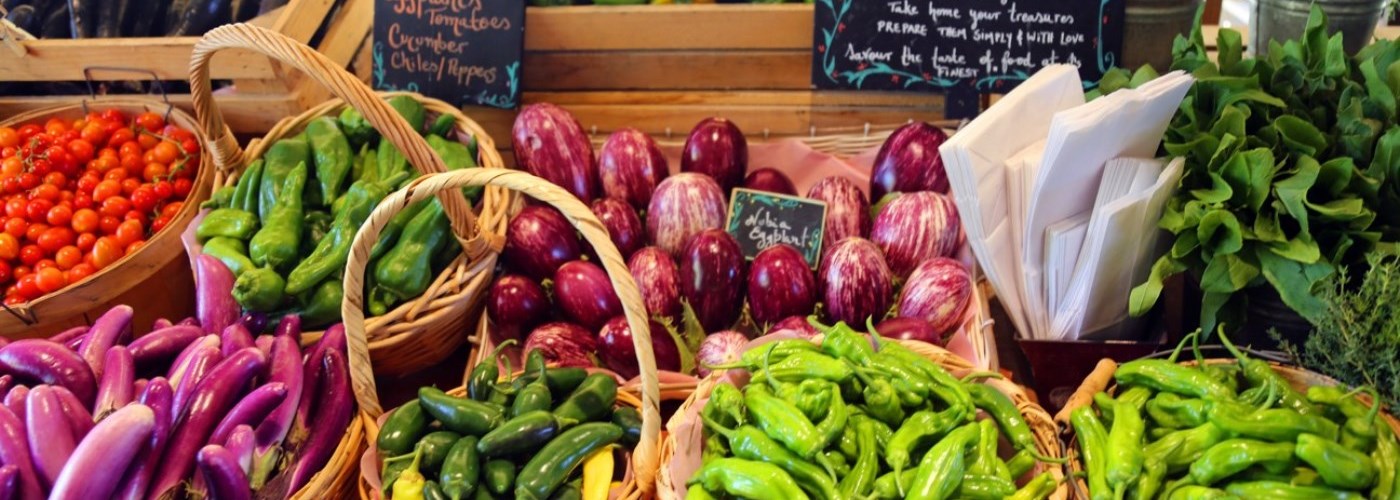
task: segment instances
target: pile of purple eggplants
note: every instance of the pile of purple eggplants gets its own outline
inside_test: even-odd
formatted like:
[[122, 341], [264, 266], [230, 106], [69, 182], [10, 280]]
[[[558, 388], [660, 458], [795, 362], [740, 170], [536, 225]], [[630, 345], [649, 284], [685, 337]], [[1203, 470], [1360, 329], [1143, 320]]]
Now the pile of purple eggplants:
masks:
[[197, 259], [198, 316], [174, 323], [159, 319], [150, 334], [131, 339], [133, 307], [116, 305], [87, 326], [72, 328], [46, 339], [15, 340], [0, 348], [0, 490], [0, 499], [99, 499], [211, 498], [216, 499], [286, 498], [300, 489], [324, 467], [344, 435], [355, 408], [348, 371], [344, 328], [336, 324], [303, 353], [299, 344], [300, 320], [295, 315], [279, 319], [270, 334], [254, 335], [268, 327], [266, 317], [240, 316], [231, 295], [234, 277], [217, 259], [203, 255]]
[[[938, 149], [948, 136], [940, 129], [919, 121], [900, 128], [881, 146], [868, 189], [879, 202], [873, 209], [863, 189], [840, 175], [821, 179], [804, 196], [827, 205], [822, 258], [815, 273], [797, 249], [783, 244], [769, 247], [747, 262], [736, 239], [724, 230], [730, 189], [741, 187], [798, 196], [793, 180], [776, 168], [749, 169], [747, 140], [735, 123], [722, 118], [707, 118], [693, 128], [682, 151], [680, 173], [670, 175], [666, 159], [652, 138], [634, 128], [614, 131], [597, 154], [575, 117], [551, 103], [524, 107], [512, 128], [515, 158], [522, 169], [564, 188], [589, 205], [626, 261], [653, 322], [650, 327], [659, 370], [681, 371], [683, 349], [695, 357], [698, 374], [707, 375], [706, 366], [726, 363], [756, 334], [785, 330], [815, 335], [806, 317], [818, 313], [825, 321], [863, 325], [872, 321], [885, 337], [920, 340], [941, 345], [956, 331], [972, 298], [973, 282], [965, 266], [953, 258], [964, 239]], [[523, 337], [525, 352], [541, 348], [550, 362], [563, 366], [603, 366], [628, 379], [639, 374], [631, 334], [612, 284], [591, 250], [560, 212], [542, 205], [528, 205], [509, 223], [501, 273], [491, 288], [487, 310], [500, 339]], [[694, 326], [701, 335], [676, 334], [673, 325]]]

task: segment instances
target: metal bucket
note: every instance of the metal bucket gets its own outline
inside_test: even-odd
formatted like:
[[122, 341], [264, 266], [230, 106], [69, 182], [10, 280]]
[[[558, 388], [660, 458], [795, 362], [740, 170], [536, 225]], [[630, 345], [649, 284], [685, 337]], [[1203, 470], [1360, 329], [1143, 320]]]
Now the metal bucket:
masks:
[[1172, 63], [1171, 47], [1177, 34], [1188, 34], [1193, 24], [1200, 0], [1128, 0], [1125, 7], [1124, 41], [1119, 66], [1133, 71], [1144, 64], [1150, 64], [1159, 71], [1165, 71]]
[[[1386, 13], [1387, 0], [1315, 0], [1328, 18], [1328, 33], [1335, 33], [1339, 31], [1343, 34], [1344, 47], [1348, 54], [1353, 54], [1370, 43], [1376, 26]], [[1307, 0], [1257, 0], [1252, 23], [1253, 39], [1251, 46], [1255, 48], [1256, 53], [1262, 55], [1267, 53], [1268, 41], [1272, 39], [1282, 41], [1299, 39], [1304, 31], [1312, 2]]]

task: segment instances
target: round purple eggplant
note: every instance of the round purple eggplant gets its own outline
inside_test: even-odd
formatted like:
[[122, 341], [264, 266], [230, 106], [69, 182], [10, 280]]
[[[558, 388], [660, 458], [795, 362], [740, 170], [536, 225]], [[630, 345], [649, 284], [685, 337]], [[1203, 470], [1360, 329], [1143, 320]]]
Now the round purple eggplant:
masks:
[[869, 203], [865, 195], [857, 185], [845, 177], [837, 176], [829, 176], [819, 181], [808, 190], [806, 197], [827, 204], [823, 237], [823, 249], [829, 249], [838, 242], [848, 237], [866, 237], [869, 233], [871, 225]]
[[882, 319], [889, 307], [892, 290], [893, 276], [879, 248], [874, 243], [862, 238], [852, 237], [840, 241], [823, 256], [819, 274], [823, 289], [825, 312], [830, 321], [842, 321], [854, 326], [865, 325], [867, 318]]
[[933, 191], [945, 194], [949, 188], [949, 182], [938, 148], [949, 138], [942, 129], [923, 122], [912, 122], [897, 129], [883, 144], [876, 157], [871, 176], [870, 194], [872, 199], [880, 200], [886, 193], [895, 192]]
[[576, 231], [563, 216], [553, 208], [541, 206], [527, 206], [509, 222], [503, 256], [510, 266], [537, 280], [549, 279], [562, 264], [581, 258], [580, 244]]
[[741, 333], [733, 330], [726, 330], [708, 335], [701, 343], [697, 351], [696, 358], [697, 372], [700, 377], [707, 377], [712, 371], [709, 367], [729, 364], [738, 361], [749, 341], [748, 337]]
[[[633, 338], [633, 334], [625, 316], [620, 315], [608, 321], [598, 333], [598, 353], [604, 367], [615, 372], [625, 379], [631, 379], [639, 375], [640, 370]], [[677, 371], [681, 369], [680, 353], [673, 337], [661, 324], [655, 321], [649, 321], [650, 336], [657, 370]]]
[[645, 244], [644, 230], [636, 211], [627, 203], [615, 198], [600, 198], [592, 203], [591, 208], [609, 234], [610, 239], [625, 260]]
[[898, 315], [917, 318], [929, 323], [937, 334], [945, 335], [956, 329], [961, 322], [971, 300], [974, 285], [968, 270], [959, 262], [953, 259], [940, 257], [925, 261], [915, 268], [904, 285], [898, 304]]
[[591, 357], [598, 349], [593, 333], [587, 329], [576, 324], [564, 322], [551, 322], [537, 327], [528, 335], [521, 351], [527, 353], [539, 349], [549, 364], [564, 367], [595, 367]]
[[706, 332], [728, 329], [738, 317], [743, 297], [745, 259], [738, 243], [733, 236], [720, 229], [707, 229], [695, 235], [686, 246], [679, 261], [682, 296], [688, 301]]
[[657, 246], [643, 248], [634, 253], [628, 263], [629, 270], [637, 284], [648, 313], [654, 317], [677, 318], [681, 315], [680, 290], [680, 274], [675, 262], [668, 253]]
[[874, 327], [883, 338], [899, 340], [915, 340], [937, 345], [941, 347], [947, 345], [947, 339], [928, 322], [919, 318], [902, 316], [883, 321]]
[[487, 307], [492, 322], [499, 328], [506, 331], [517, 332], [525, 331], [550, 317], [550, 302], [544, 290], [536, 281], [521, 275], [504, 275], [497, 279], [490, 290]]
[[512, 146], [516, 162], [526, 171], [564, 188], [585, 203], [592, 201], [596, 197], [598, 172], [590, 141], [574, 116], [564, 109], [550, 103], [539, 103], [524, 106], [517, 116], [512, 129]]
[[749, 270], [747, 294], [751, 313], [757, 325], [767, 325], [793, 315], [810, 314], [816, 301], [817, 288], [812, 271], [801, 253], [789, 245], [780, 244], [764, 249], [756, 255]]
[[743, 186], [745, 188], [792, 196], [796, 196], [796, 188], [789, 177], [777, 169], [765, 167], [751, 171], [744, 179]]
[[718, 184], [710, 177], [694, 173], [681, 173], [668, 178], [659, 185], [649, 205], [646, 223], [650, 243], [660, 247], [677, 259], [690, 238], [703, 230], [722, 227], [726, 214], [726, 200]]
[[871, 232], [871, 238], [885, 253], [889, 266], [898, 278], [907, 278], [917, 265], [929, 259], [954, 255], [960, 243], [961, 225], [956, 208], [949, 197], [926, 191], [904, 194], [889, 202], [876, 217]]
[[705, 174], [716, 180], [725, 193], [742, 184], [746, 174], [748, 163], [748, 151], [746, 139], [738, 127], [728, 119], [711, 117], [703, 120], [694, 127], [687, 139], [683, 149], [681, 171]]
[[600, 149], [598, 160], [602, 195], [625, 201], [637, 210], [647, 209], [656, 187], [669, 175], [667, 161], [657, 145], [649, 136], [633, 128], [623, 128], [612, 133]]
[[783, 332], [791, 332], [796, 333], [805, 338], [811, 338], [816, 336], [818, 332], [808, 319], [807, 315], [795, 315], [783, 319], [773, 324], [767, 331], [768, 334]]
[[584, 261], [572, 261], [561, 266], [554, 276], [554, 293], [556, 301], [565, 314], [573, 321], [589, 329], [597, 329], [612, 317], [622, 313], [622, 307], [606, 272], [596, 264]]

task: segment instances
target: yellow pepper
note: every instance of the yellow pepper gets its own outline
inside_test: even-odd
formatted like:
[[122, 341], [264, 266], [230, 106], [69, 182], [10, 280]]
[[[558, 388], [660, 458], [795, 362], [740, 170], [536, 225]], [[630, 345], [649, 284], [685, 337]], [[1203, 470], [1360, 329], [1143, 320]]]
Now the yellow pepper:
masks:
[[614, 468], [613, 446], [609, 446], [598, 451], [586, 459], [583, 466], [582, 500], [607, 500], [612, 483]]
[[427, 479], [418, 471], [422, 454], [421, 446], [415, 449], [413, 461], [409, 467], [401, 472], [392, 487], [392, 500], [424, 500], [423, 490]]

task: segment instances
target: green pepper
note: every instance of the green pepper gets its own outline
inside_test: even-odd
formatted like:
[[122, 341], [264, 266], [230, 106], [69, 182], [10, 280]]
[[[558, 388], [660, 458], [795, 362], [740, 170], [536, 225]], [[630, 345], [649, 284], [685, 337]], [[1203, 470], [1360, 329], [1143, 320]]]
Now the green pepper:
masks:
[[393, 216], [383, 229], [371, 252], [371, 261], [376, 261], [396, 246], [404, 230], [409, 224], [431, 201], [425, 200], [410, 204]]
[[337, 279], [328, 279], [317, 286], [306, 300], [300, 314], [304, 327], [315, 328], [324, 327], [339, 321], [343, 299], [343, 283]]
[[766, 369], [757, 371], [754, 375], [753, 380], [761, 382], [770, 378], [780, 381], [792, 382], [815, 378], [840, 383], [847, 381], [852, 377], [853, 371], [846, 363], [822, 354], [802, 351], [794, 353], [779, 362], [773, 364]]
[[376, 438], [376, 445], [382, 454], [394, 456], [406, 454], [412, 450], [415, 445], [427, 431], [428, 419], [424, 414], [418, 401], [414, 400], [404, 404], [391, 412]]
[[789, 475], [807, 493], [820, 500], [840, 498], [836, 485], [825, 471], [798, 456], [754, 426], [746, 425], [731, 429], [707, 417], [701, 416], [706, 430], [714, 432], [726, 438], [728, 447], [735, 457], [746, 460], [769, 463], [775, 465]]
[[993, 387], [985, 384], [966, 384], [963, 390], [970, 395], [975, 408], [983, 410], [996, 421], [1015, 449], [1020, 450], [1031, 450], [1038, 460], [1055, 463], [1063, 463], [1063, 460], [1040, 455], [1037, 449], [1037, 444], [1034, 436], [1025, 420], [1016, 405], [1010, 398]]
[[1146, 455], [1161, 457], [1167, 466], [1169, 471], [1175, 472], [1188, 467], [1210, 448], [1229, 437], [1229, 433], [1212, 423], [1208, 422], [1195, 428], [1176, 431], [1170, 433], [1147, 446], [1145, 450]]
[[411, 299], [425, 292], [435, 276], [431, 263], [431, 256], [441, 249], [452, 237], [451, 230], [445, 211], [438, 200], [433, 201], [406, 226], [398, 243], [375, 263], [374, 270], [379, 287], [399, 301]]
[[640, 413], [636, 409], [629, 406], [624, 406], [614, 410], [611, 418], [611, 422], [623, 429], [624, 433], [622, 439], [622, 443], [629, 448], [635, 447], [640, 440], [642, 427], [642, 421]]
[[1206, 364], [1201, 367], [1201, 370], [1213, 379], [1225, 386], [1232, 391], [1238, 392], [1240, 388], [1239, 377], [1241, 370], [1239, 366], [1235, 364]]
[[430, 473], [440, 471], [450, 449], [463, 436], [451, 431], [435, 431], [426, 435], [419, 441], [418, 445], [422, 450], [422, 460], [420, 464], [421, 470]]
[[498, 362], [499, 362], [501, 350], [508, 346], [516, 344], [515, 339], [508, 339], [495, 347], [489, 356], [474, 368], [468, 378], [467, 389], [468, 396], [473, 400], [486, 401], [490, 395], [492, 384], [496, 383], [500, 375]]
[[1042, 500], [1046, 498], [1055, 491], [1058, 486], [1051, 472], [1044, 472], [1033, 478], [1018, 490], [1005, 500]]
[[1376, 484], [1372, 491], [1372, 498], [1383, 500], [1400, 500], [1400, 486], [1396, 485], [1400, 478], [1400, 444], [1397, 440], [1390, 426], [1383, 424], [1377, 425], [1377, 442], [1376, 449], [1372, 453], [1372, 459], [1377, 470], [1377, 479]]
[[1238, 500], [1240, 498], [1236, 496], [1219, 489], [1196, 485], [1182, 485], [1173, 490], [1168, 497], [1168, 500], [1225, 500], [1229, 499]]
[[568, 398], [554, 408], [554, 414], [580, 422], [589, 422], [601, 420], [611, 411], [616, 399], [617, 387], [616, 380], [610, 375], [603, 373], [596, 373], [588, 376]]
[[1101, 422], [1094, 414], [1092, 409], [1087, 405], [1078, 407], [1071, 412], [1070, 421], [1080, 448], [1083, 463], [1087, 473], [1089, 494], [1092, 499], [1111, 498], [1112, 493], [1106, 477], [1109, 457], [1107, 448], [1108, 436]]
[[898, 474], [894, 472], [888, 472], [880, 476], [875, 482], [873, 488], [873, 497], [880, 500], [899, 500], [905, 497], [900, 494], [898, 484], [911, 484], [916, 476], [918, 469], [910, 469]]
[[337, 124], [336, 119], [327, 116], [316, 119], [307, 125], [306, 133], [313, 155], [316, 176], [319, 186], [322, 199], [332, 201], [340, 197], [340, 189], [346, 178], [351, 172], [353, 165], [353, 153], [346, 137]]
[[244, 211], [232, 208], [222, 208], [209, 211], [196, 229], [196, 238], [201, 243], [216, 237], [225, 237], [245, 241], [252, 237], [258, 226], [257, 216]]
[[387, 100], [387, 103], [405, 119], [413, 130], [420, 134], [424, 133], [426, 121], [426, 109], [416, 98], [408, 95], [395, 95]]
[[405, 156], [389, 140], [382, 140], [378, 147], [375, 158], [376, 172], [374, 176], [379, 179], [386, 179], [404, 174], [409, 174], [410, 166]]
[[616, 442], [621, 438], [622, 430], [616, 426], [609, 423], [585, 423], [570, 429], [549, 442], [523, 466], [516, 478], [515, 497], [519, 499], [532, 500], [542, 500], [548, 498], [582, 464], [584, 460], [598, 450]]
[[[438, 135], [428, 135], [426, 139], [429, 145], [433, 150], [443, 160], [444, 164], [449, 171], [466, 168], [473, 168], [477, 166], [474, 152], [470, 151], [468, 147], [459, 142], [448, 140]], [[483, 188], [479, 186], [471, 186], [462, 189], [464, 197], [472, 203], [480, 199]]]
[[905, 421], [906, 413], [899, 400], [894, 388], [885, 378], [874, 378], [862, 391], [864, 397], [865, 411], [873, 417], [891, 425], [897, 425]]
[[261, 179], [265, 164], [264, 160], [259, 159], [252, 162], [240, 177], [235, 185], [234, 191], [227, 207], [236, 209], [255, 214], [257, 213]]
[[973, 423], [964, 425], [954, 430], [929, 449], [920, 461], [915, 478], [907, 491], [907, 499], [947, 499], [956, 493], [958, 484], [965, 471], [965, 456], [968, 448], [977, 440], [979, 433], [977, 425]]
[[748, 411], [748, 416], [760, 428], [772, 438], [782, 443], [802, 458], [810, 460], [825, 446], [816, 427], [795, 406], [775, 396], [763, 385], [754, 384], [745, 391], [744, 401]]
[[240, 240], [221, 236], [210, 239], [203, 244], [202, 252], [218, 259], [232, 272], [235, 277], [239, 276], [245, 272], [256, 267], [247, 256], [245, 244]]
[[347, 200], [341, 212], [335, 214], [335, 220], [327, 236], [319, 241], [312, 253], [299, 263], [287, 277], [287, 293], [294, 295], [302, 293], [332, 274], [344, 269], [354, 236], [374, 208], [388, 193], [396, 179], [387, 179], [381, 182], [369, 182], [359, 181], [353, 184], [343, 199]]
[[1377, 476], [1377, 471], [1371, 460], [1367, 455], [1348, 448], [1329, 439], [1306, 433], [1297, 437], [1294, 453], [1298, 458], [1312, 467], [1328, 485], [1336, 488], [1357, 490], [1371, 487]]
[[1226, 491], [1241, 498], [1251, 499], [1256, 498], [1264, 498], [1272, 500], [1364, 500], [1363, 496], [1354, 492], [1338, 490], [1322, 487], [1293, 486], [1285, 483], [1267, 481], [1234, 482], [1226, 487]]
[[1104, 450], [1106, 457], [1105, 478], [1117, 497], [1122, 497], [1130, 485], [1134, 484], [1141, 473], [1145, 456], [1143, 451], [1145, 424], [1133, 403], [1125, 400], [1117, 400], [1115, 404], [1115, 419], [1109, 432]]
[[826, 335], [821, 346], [821, 350], [834, 357], [845, 359], [861, 367], [866, 367], [870, 366], [875, 350], [867, 336], [855, 331], [843, 321], [831, 326], [822, 325], [813, 319], [809, 319], [816, 329]]
[[444, 492], [451, 500], [460, 500], [471, 495], [478, 485], [478, 480], [480, 473], [480, 459], [477, 448], [478, 440], [475, 436], [466, 436], [457, 440], [451, 447], [444, 461], [439, 478], [439, 482]]
[[1294, 446], [1290, 443], [1273, 443], [1244, 439], [1229, 439], [1212, 447], [1190, 466], [1190, 476], [1195, 484], [1209, 486], [1241, 472], [1254, 465], [1268, 463], [1281, 463], [1290, 469]]
[[1340, 386], [1313, 386], [1308, 388], [1305, 397], [1312, 403], [1336, 408], [1347, 418], [1357, 418], [1364, 417], [1371, 412], [1371, 408], [1354, 397], [1356, 391], [1350, 391]]
[[1135, 500], [1150, 500], [1156, 497], [1157, 492], [1162, 488], [1167, 472], [1167, 465], [1162, 457], [1149, 455], [1144, 459], [1143, 471], [1137, 481], [1136, 487], [1133, 491]]
[[450, 500], [448, 496], [443, 491], [440, 485], [435, 481], [430, 480], [425, 482], [423, 490], [423, 494], [424, 500]]
[[499, 425], [481, 437], [477, 447], [482, 456], [492, 457], [509, 456], [527, 453], [539, 448], [564, 430], [578, 423], [574, 420], [556, 415], [545, 410], [537, 410], [515, 417]]
[[752, 371], [762, 368], [765, 357], [769, 357], [770, 363], [777, 363], [798, 352], [808, 352], [817, 353], [821, 350], [817, 345], [805, 339], [786, 339], [768, 343], [748, 350], [741, 354], [739, 362], [734, 364], [711, 367], [716, 369], [733, 368], [742, 368]]
[[1006, 461], [1006, 465], [1012, 478], [1017, 478], [1021, 477], [1032, 470], [1035, 466], [1037, 461], [1033, 453], [1026, 450], [1022, 450], [1013, 455], [1012, 458]]
[[264, 166], [257, 191], [258, 203], [256, 212], [259, 220], [265, 223], [280, 196], [287, 177], [298, 164], [311, 164], [312, 158], [310, 146], [302, 136], [282, 139], [274, 143], [263, 156]]
[[549, 500], [582, 500], [581, 481], [577, 479], [563, 485], [550, 496]]
[[1015, 483], [999, 477], [982, 475], [967, 474], [962, 477], [958, 487], [957, 497], [961, 499], [974, 500], [1001, 500], [1013, 494], [1016, 490]]
[[856, 426], [859, 451], [858, 459], [852, 467], [850, 473], [841, 480], [839, 487], [841, 498], [860, 498], [866, 496], [873, 488], [873, 483], [877, 478], [880, 466], [879, 448], [876, 442], [873, 422], [869, 418], [858, 415], [853, 422]]
[[839, 386], [829, 382], [824, 385], [828, 386], [830, 406], [821, 422], [816, 423], [816, 430], [819, 441], [818, 445], [819, 449], [825, 449], [832, 443], [839, 439], [843, 431], [847, 426], [850, 416], [850, 412], [844, 400], [841, 396]]
[[859, 447], [857, 442], [856, 429], [854, 425], [848, 425], [841, 436], [834, 445], [834, 449], [844, 456], [847, 461], [855, 461], [858, 457], [859, 451]]
[[1279, 405], [1305, 415], [1317, 412], [1317, 408], [1306, 399], [1304, 395], [1294, 390], [1291, 384], [1277, 372], [1273, 368], [1267, 361], [1251, 358], [1236, 348], [1224, 331], [1225, 326], [1221, 325], [1218, 335], [1226, 349], [1236, 358], [1246, 380], [1253, 387], [1266, 387], [1277, 394]]
[[702, 466], [686, 484], [693, 489], [703, 489], [711, 493], [723, 493], [737, 497], [753, 500], [780, 500], [809, 499], [808, 495], [799, 487], [789, 474], [773, 464], [736, 458], [720, 458]]
[[979, 438], [974, 449], [973, 459], [967, 469], [967, 476], [990, 476], [1011, 482], [1014, 478], [1007, 463], [1001, 460], [998, 454], [998, 446], [1000, 435], [996, 424], [990, 420], [978, 420], [979, 430]]
[[[548, 368], [545, 373], [546, 383], [549, 387], [553, 398], [559, 398], [566, 397], [586, 380], [588, 373], [583, 368], [575, 367], [565, 367], [561, 368]], [[533, 381], [539, 376], [536, 370], [529, 370], [527, 365], [527, 371], [515, 380], [522, 384], [527, 384]]]
[[281, 275], [269, 267], [247, 270], [236, 278], [232, 292], [233, 298], [245, 309], [262, 312], [274, 311], [284, 298], [285, 282]]
[[425, 413], [442, 423], [444, 427], [464, 435], [481, 436], [499, 426], [503, 421], [503, 410], [480, 402], [451, 396], [440, 390], [432, 387], [421, 387], [418, 393], [418, 399]]
[[300, 163], [289, 172], [276, 203], [267, 216], [258, 232], [253, 236], [249, 245], [249, 255], [253, 262], [260, 266], [270, 266], [277, 269], [285, 269], [297, 260], [302, 232], [303, 215], [302, 192], [307, 180], [307, 169], [305, 163]]
[[840, 398], [839, 387], [832, 391], [833, 384], [820, 379], [808, 379], [796, 384], [783, 384], [786, 390], [779, 390], [780, 397], [792, 403], [810, 419], [817, 419], [826, 414], [833, 403], [833, 398]]
[[891, 357], [897, 358], [922, 373], [931, 384], [930, 389], [933, 395], [946, 402], [951, 407], [959, 407], [963, 409], [965, 418], [972, 419], [975, 415], [972, 397], [963, 383], [949, 373], [943, 368], [930, 360], [912, 351], [896, 342], [882, 342], [880, 352]]
[[514, 384], [506, 382], [499, 382], [490, 384], [491, 390], [486, 402], [489, 405], [497, 406], [505, 409], [510, 402], [512, 397], [515, 392]]
[[363, 145], [373, 141], [378, 137], [378, 133], [363, 115], [357, 110], [352, 107], [346, 107], [338, 116], [338, 123], [340, 128], [350, 142]]
[[1210, 403], [1202, 399], [1190, 398], [1184, 398], [1174, 393], [1164, 392], [1157, 395], [1146, 404], [1147, 413], [1158, 426], [1177, 429], [1196, 427], [1206, 422]]
[[1101, 421], [1106, 425], [1112, 425], [1116, 402], [1114, 398], [1105, 392], [1100, 391], [1093, 395], [1093, 402], [1096, 409], [1098, 410]]
[[706, 464], [715, 459], [727, 457], [731, 455], [727, 442], [722, 435], [706, 430], [707, 435], [702, 445], [702, 464]]
[[[930, 444], [936, 439], [955, 428], [964, 419], [959, 409], [951, 408], [938, 413], [927, 410], [917, 411], [905, 420], [889, 441], [885, 454], [885, 461], [896, 474], [900, 474], [910, 463], [911, 455], [914, 451]], [[899, 484], [899, 491], [904, 491], [903, 485]]]
[[1341, 388], [1321, 389], [1316, 393], [1310, 388], [1307, 398], [1312, 401], [1315, 395], [1325, 404], [1340, 411], [1346, 419], [1341, 428], [1341, 444], [1363, 453], [1370, 453], [1376, 448], [1378, 437], [1378, 427], [1383, 427], [1384, 423], [1378, 422], [1377, 417], [1380, 408], [1379, 404], [1366, 405], [1355, 398], [1359, 392], [1368, 392], [1372, 402], [1380, 400], [1377, 390], [1372, 387], [1364, 387], [1338, 395], [1333, 394], [1341, 392]]
[[821, 453], [825, 461], [824, 465], [831, 468], [831, 477], [839, 481], [851, 473], [851, 466], [843, 454], [838, 450], [829, 450]]
[[1207, 399], [1233, 399], [1234, 393], [1228, 387], [1199, 370], [1160, 359], [1140, 359], [1121, 364], [1114, 375], [1116, 381], [1121, 384], [1132, 386], [1141, 386], [1160, 391], [1172, 392], [1188, 396]]
[[441, 136], [447, 136], [452, 130], [456, 123], [455, 117], [450, 114], [443, 114], [438, 116], [428, 128], [428, 133], [429, 137], [434, 135]]
[[1338, 439], [1339, 426], [1318, 414], [1299, 414], [1295, 410], [1282, 408], [1258, 410], [1228, 400], [1217, 400], [1212, 402], [1208, 415], [1209, 421], [1227, 432], [1241, 436], [1278, 442], [1293, 441], [1301, 434], [1307, 433], [1317, 435], [1330, 440]]
[[534, 382], [528, 384], [518, 391], [511, 406], [510, 414], [512, 418], [534, 411], [548, 411], [552, 406], [551, 394], [543, 373], [546, 368], [540, 367], [539, 372], [543, 375]]
[[200, 204], [200, 208], [209, 208], [214, 209], [231, 207], [236, 187], [232, 186], [223, 186], [216, 190], [211, 194], [210, 199]]
[[511, 490], [514, 485], [516, 470], [516, 465], [509, 460], [501, 459], [493, 459], [485, 463], [484, 470], [484, 480], [483, 482], [488, 490], [495, 495], [505, 495]]
[[1154, 393], [1151, 389], [1144, 387], [1130, 387], [1117, 395], [1115, 399], [1118, 401], [1124, 401], [1129, 403], [1139, 412], [1143, 410], [1149, 400], [1153, 397]]

